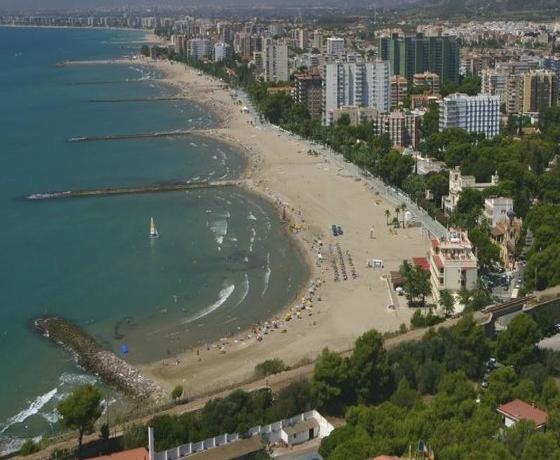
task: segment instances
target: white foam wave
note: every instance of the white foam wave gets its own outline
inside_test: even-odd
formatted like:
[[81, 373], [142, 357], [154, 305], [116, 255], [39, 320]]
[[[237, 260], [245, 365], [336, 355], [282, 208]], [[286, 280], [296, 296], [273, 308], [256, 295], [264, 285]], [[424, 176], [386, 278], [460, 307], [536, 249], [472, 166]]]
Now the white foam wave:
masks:
[[59, 378], [60, 383], [63, 385], [73, 385], [94, 384], [97, 382], [97, 379], [93, 376], [85, 374], [80, 374], [65, 372]]
[[245, 273], [244, 276], [244, 280], [241, 289], [242, 289], [242, 293], [241, 298], [237, 303], [234, 308], [238, 307], [241, 303], [243, 303], [247, 296], [249, 292], [250, 286], [249, 278], [247, 273]]
[[51, 412], [41, 414], [41, 415], [46, 421], [52, 425], [56, 424], [58, 422], [60, 415], [56, 409]]
[[227, 234], [228, 230], [228, 223], [227, 219], [225, 220], [219, 220], [215, 221], [210, 225], [210, 229], [214, 235], [216, 241], [220, 246], [223, 244], [224, 238]]
[[34, 401], [32, 401], [28, 407], [20, 412], [14, 416], [8, 419], [4, 426], [0, 429], [0, 433], [4, 433], [7, 429], [16, 424], [21, 423], [26, 420], [30, 417], [38, 413], [43, 406], [45, 406], [57, 393], [59, 389], [55, 388], [46, 393], [42, 395], [37, 397]]
[[254, 221], [258, 220], [257, 219], [251, 211], [248, 216], [248, 219]]
[[272, 272], [270, 266], [270, 253], [267, 253], [267, 263], [265, 268], [264, 285], [262, 293], [263, 297], [268, 289], [271, 273]]
[[210, 305], [197, 314], [195, 316], [184, 321], [183, 324], [186, 324], [195, 321], [204, 317], [208, 315], [213, 312], [225, 303], [235, 290], [235, 284], [230, 284], [222, 289], [219, 294], [219, 299], [214, 303]]
[[197, 147], [199, 146], [195, 143], [193, 142], [190, 142], [190, 145], [196, 148]]
[[252, 252], [253, 252], [253, 246], [256, 236], [256, 232], [255, 228], [251, 228], [251, 235], [250, 240], [249, 251]]

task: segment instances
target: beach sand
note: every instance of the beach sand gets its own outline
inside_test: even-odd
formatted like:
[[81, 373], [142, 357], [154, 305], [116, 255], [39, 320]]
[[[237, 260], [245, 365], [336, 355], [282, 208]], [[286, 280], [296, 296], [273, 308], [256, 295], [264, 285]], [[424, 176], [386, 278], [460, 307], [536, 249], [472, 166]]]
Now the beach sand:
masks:
[[[315, 294], [312, 309], [301, 312], [301, 320], [295, 317], [287, 323], [285, 333], [274, 329], [259, 342], [253, 334], [239, 331], [223, 349], [213, 346], [190, 350], [179, 356], [140, 366], [142, 373], [169, 389], [181, 383], [190, 397], [206, 394], [252, 379], [256, 365], [267, 359], [279, 358], [291, 366], [315, 359], [324, 347], [339, 351], [349, 350], [359, 335], [373, 328], [383, 332], [397, 330], [402, 323], [408, 324], [412, 313], [402, 298], [391, 297], [385, 277], [392, 270], [397, 270], [403, 260], [426, 255], [427, 243], [421, 228], [400, 229], [392, 232], [386, 224], [385, 210], [389, 209], [394, 214], [394, 206], [370, 189], [364, 182], [351, 177], [333, 161], [306, 153], [312, 145], [269, 126], [253, 127], [251, 115], [241, 112], [241, 105], [218, 81], [182, 64], [145, 60], [163, 73], [165, 81], [180, 89], [182, 94], [219, 115], [220, 127], [206, 133], [233, 144], [245, 151], [249, 159], [249, 165], [245, 178], [247, 188], [261, 194], [278, 205], [279, 215], [285, 206], [291, 224], [301, 225], [301, 230], [293, 235], [310, 266], [312, 280], [325, 280]], [[335, 283], [329, 253], [329, 244], [336, 251], [336, 243], [340, 244], [349, 278]], [[316, 238], [322, 239], [324, 261], [317, 266], [316, 250], [311, 249]], [[383, 259], [384, 268], [378, 271], [366, 267], [366, 260]], [[352, 279], [345, 251], [350, 253], [359, 278]], [[345, 233], [335, 238], [330, 231], [331, 224], [340, 225]], [[275, 317], [284, 320], [285, 312]], [[373, 239], [369, 233], [374, 225]], [[388, 308], [396, 302], [396, 308]]]

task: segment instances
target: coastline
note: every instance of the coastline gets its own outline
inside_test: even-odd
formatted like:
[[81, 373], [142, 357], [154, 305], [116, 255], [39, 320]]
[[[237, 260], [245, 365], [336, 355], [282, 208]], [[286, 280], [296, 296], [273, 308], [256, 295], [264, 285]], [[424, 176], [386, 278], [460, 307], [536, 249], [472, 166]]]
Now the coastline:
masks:
[[[307, 155], [307, 151], [314, 148], [311, 144], [270, 126], [255, 126], [250, 115], [241, 111], [241, 103], [217, 80], [181, 63], [143, 59], [140, 63], [157, 69], [165, 77], [159, 81], [173, 85], [183, 96], [204, 107], [220, 119], [219, 127], [202, 134], [229, 143], [244, 154], [249, 162], [243, 175], [244, 189], [265, 199], [281, 213], [287, 208], [284, 230], [303, 258], [308, 274], [296, 301], [285, 306], [270, 322], [291, 312], [293, 319], [287, 323], [286, 332], [272, 328], [262, 341], [255, 340], [255, 335], [247, 331], [239, 331], [229, 344], [215, 343], [202, 350], [193, 348], [174, 357], [137, 366], [143, 373], [167, 389], [182, 383], [190, 398], [254, 379], [254, 366], [267, 359], [280, 358], [289, 366], [313, 361], [325, 346], [337, 351], [349, 350], [358, 336], [372, 328], [385, 332], [397, 330], [402, 323], [408, 324], [412, 313], [405, 304], [390, 309], [391, 298], [384, 275], [390, 270], [397, 270], [402, 261], [414, 255], [424, 255], [426, 251], [421, 228], [412, 228], [391, 232], [385, 224], [384, 209], [393, 207], [362, 181], [350, 176], [331, 160], [321, 156]], [[358, 272], [358, 278], [335, 282], [331, 258], [337, 259], [337, 242], [340, 246], [340, 259], [350, 253]], [[386, 267], [380, 272], [366, 267], [365, 259], [382, 258]], [[330, 223], [344, 227], [344, 236], [336, 238], [329, 235]], [[297, 301], [308, 293], [311, 287], [314, 295], [312, 301]], [[322, 259], [318, 258], [318, 239], [322, 241]], [[370, 238], [372, 222], [375, 227], [375, 238]], [[312, 308], [300, 309], [303, 302]], [[335, 254], [329, 258], [329, 245]]]

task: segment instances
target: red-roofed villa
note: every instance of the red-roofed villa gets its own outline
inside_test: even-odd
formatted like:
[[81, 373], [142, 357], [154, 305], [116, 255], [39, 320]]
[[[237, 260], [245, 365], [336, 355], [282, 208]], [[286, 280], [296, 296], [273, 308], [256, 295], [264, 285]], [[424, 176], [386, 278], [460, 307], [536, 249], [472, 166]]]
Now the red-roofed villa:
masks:
[[506, 427], [510, 427], [520, 420], [528, 420], [535, 423], [537, 430], [543, 431], [547, 421], [548, 415], [545, 411], [539, 409], [532, 405], [518, 399], [515, 399], [498, 407], [496, 411], [504, 417], [504, 423]]

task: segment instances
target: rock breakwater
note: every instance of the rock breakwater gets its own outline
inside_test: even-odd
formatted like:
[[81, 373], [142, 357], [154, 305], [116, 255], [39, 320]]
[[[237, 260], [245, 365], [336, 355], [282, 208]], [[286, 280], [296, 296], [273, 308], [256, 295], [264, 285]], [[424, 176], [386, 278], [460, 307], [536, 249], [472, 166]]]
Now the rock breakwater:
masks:
[[167, 395], [161, 387], [141, 374], [137, 369], [110, 351], [103, 348], [97, 341], [78, 326], [69, 320], [54, 316], [44, 316], [34, 320], [34, 326], [42, 335], [72, 354], [79, 365], [87, 371], [97, 375], [102, 381], [135, 400], [150, 400], [160, 403], [167, 400]]

